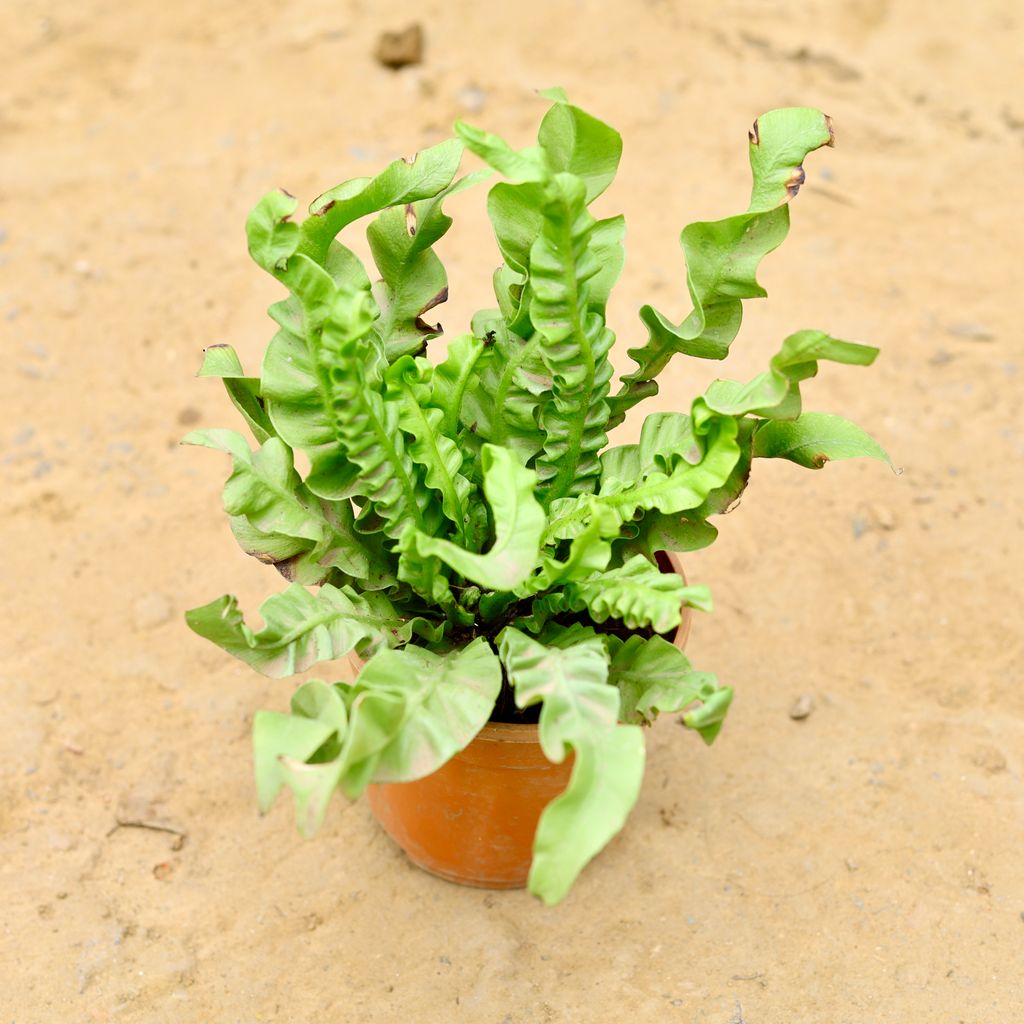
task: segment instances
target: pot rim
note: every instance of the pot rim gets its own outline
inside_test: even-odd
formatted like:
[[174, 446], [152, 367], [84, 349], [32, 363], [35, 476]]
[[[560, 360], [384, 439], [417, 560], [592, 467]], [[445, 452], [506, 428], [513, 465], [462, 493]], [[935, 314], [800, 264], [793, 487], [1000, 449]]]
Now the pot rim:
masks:
[[520, 723], [494, 722], [488, 721], [477, 735], [474, 741], [490, 743], [526, 743], [535, 744], [539, 742], [539, 727], [537, 723]]

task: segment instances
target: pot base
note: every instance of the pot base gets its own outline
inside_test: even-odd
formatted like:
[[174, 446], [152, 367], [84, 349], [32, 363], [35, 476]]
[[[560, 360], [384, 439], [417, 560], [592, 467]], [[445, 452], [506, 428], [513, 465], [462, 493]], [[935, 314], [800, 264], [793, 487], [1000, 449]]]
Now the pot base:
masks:
[[525, 887], [528, 878], [537, 823], [544, 808], [566, 788], [571, 773], [572, 757], [557, 765], [547, 761], [539, 745], [536, 725], [488, 723], [470, 745], [433, 774], [414, 782], [370, 785], [366, 791], [371, 811], [382, 827], [416, 865], [447, 881], [481, 888], [508, 889]]

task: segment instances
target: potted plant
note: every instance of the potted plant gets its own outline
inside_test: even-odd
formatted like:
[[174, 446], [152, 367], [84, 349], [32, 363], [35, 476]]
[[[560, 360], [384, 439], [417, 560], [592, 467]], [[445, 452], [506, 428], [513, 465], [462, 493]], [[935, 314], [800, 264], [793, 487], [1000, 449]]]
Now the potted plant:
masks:
[[[760, 117], [749, 134], [753, 189], [748, 211], [719, 221], [694, 223], [681, 232], [692, 311], [678, 324], [649, 305], [640, 310], [648, 341], [628, 352], [636, 366], [614, 387], [605, 303], [623, 264], [623, 218], [594, 219], [587, 207], [611, 182], [620, 159], [620, 135], [552, 90], [536, 146], [516, 151], [496, 135], [459, 123], [455, 138], [321, 195], [302, 222], [292, 220], [298, 201], [281, 190], [265, 196], [246, 221], [249, 252], [291, 295], [268, 310], [277, 326], [258, 377], [247, 376], [230, 346], [208, 348], [200, 375], [220, 377], [258, 445], [229, 430], [196, 430], [184, 440], [229, 453], [233, 467], [223, 495], [232, 531], [244, 550], [277, 568], [290, 584], [262, 605], [263, 628], [249, 628], [231, 595], [186, 613], [189, 627], [267, 676], [285, 677], [354, 653], [362, 666], [354, 683], [307, 681], [292, 694], [290, 712], [260, 711], [254, 718], [255, 775], [261, 809], [289, 786], [303, 833], [315, 831], [335, 790], [354, 800], [370, 785], [375, 813], [419, 862], [448, 877], [482, 885], [527, 883], [548, 904], [561, 900], [580, 871], [621, 827], [639, 792], [644, 763], [643, 729], [660, 713], [674, 712], [708, 744], [717, 736], [732, 696], [672, 643], [691, 608], [710, 609], [708, 589], [687, 584], [665, 554], [704, 548], [718, 533], [710, 519], [736, 503], [757, 457], [782, 458], [816, 469], [830, 459], [886, 455], [861, 429], [836, 416], [802, 411], [800, 386], [824, 360], [867, 366], [878, 350], [805, 329], [786, 338], [764, 372], [748, 383], [717, 379], [685, 410], [647, 415], [637, 443], [609, 446], [607, 433], [657, 388], [656, 377], [674, 355], [723, 359], [740, 326], [743, 299], [765, 295], [755, 278], [759, 261], [784, 240], [807, 153], [834, 142], [829, 118], [809, 108], [776, 109]], [[447, 276], [432, 247], [451, 226], [443, 202], [495, 172], [502, 176], [486, 200], [503, 262], [493, 276], [497, 307], [480, 311], [435, 364], [424, 354], [442, 329], [424, 318], [447, 297]], [[337, 235], [366, 215], [377, 282]], [[507, 876], [459, 859], [504, 855], [526, 842], [525, 863]], [[464, 148], [489, 167], [457, 178]], [[489, 785], [485, 794], [454, 792]]]

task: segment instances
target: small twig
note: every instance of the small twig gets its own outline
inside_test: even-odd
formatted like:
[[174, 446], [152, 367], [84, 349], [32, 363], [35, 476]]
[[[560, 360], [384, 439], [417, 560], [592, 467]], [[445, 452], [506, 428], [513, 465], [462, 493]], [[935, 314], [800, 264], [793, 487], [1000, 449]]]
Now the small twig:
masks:
[[107, 839], [122, 828], [134, 828], [170, 834], [177, 837], [172, 849], [179, 850], [183, 847], [187, 838], [187, 832], [174, 827], [140, 819], [123, 819], [117, 818], [115, 824], [106, 835]]

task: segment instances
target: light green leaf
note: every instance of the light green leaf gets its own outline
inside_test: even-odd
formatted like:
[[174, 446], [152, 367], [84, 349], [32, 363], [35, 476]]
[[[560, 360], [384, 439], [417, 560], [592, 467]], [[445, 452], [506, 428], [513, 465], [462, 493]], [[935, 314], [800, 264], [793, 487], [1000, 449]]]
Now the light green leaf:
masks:
[[400, 404], [385, 397], [382, 381], [386, 360], [377, 340], [369, 335], [372, 302], [366, 294], [341, 290], [310, 357], [304, 360], [291, 342], [269, 347], [263, 381], [272, 417], [283, 437], [308, 453], [313, 467], [306, 486], [324, 499], [361, 495], [369, 501], [359, 522], [366, 523], [371, 512], [379, 516], [380, 526], [388, 536], [397, 539], [410, 522], [432, 533], [440, 519], [418, 469], [408, 451], [399, 424]]
[[647, 344], [628, 352], [639, 368], [624, 377], [619, 393], [610, 399], [612, 427], [623, 421], [626, 411], [642, 399], [658, 391], [654, 378], [676, 352], [703, 358], [724, 359], [742, 321], [742, 300], [766, 295], [755, 278], [759, 262], [783, 241], [789, 229], [788, 201], [796, 194], [803, 179], [802, 161], [808, 153], [832, 142], [831, 124], [826, 116], [809, 108], [784, 108], [761, 115], [749, 137], [753, 183], [751, 203], [746, 213], [723, 220], [690, 224], [680, 235], [687, 266], [687, 283], [694, 310], [677, 326], [650, 305], [642, 308], [640, 317], [650, 333]]
[[246, 232], [250, 254], [255, 262], [267, 272], [276, 275], [296, 251], [300, 240], [300, 227], [290, 220], [298, 205], [296, 198], [282, 190], [276, 190], [265, 195], [249, 214], [246, 223]]
[[487, 209], [502, 257], [510, 270], [522, 281], [528, 272], [530, 248], [542, 230], [545, 190], [541, 180], [519, 185], [497, 183], [488, 194]]
[[609, 296], [621, 273], [625, 262], [624, 241], [626, 228], [624, 217], [622, 215], [596, 221], [590, 238], [589, 247], [601, 269], [589, 280], [589, 306], [604, 317]]
[[399, 579], [410, 586], [414, 592], [447, 614], [453, 614], [456, 604], [447, 569], [436, 555], [423, 553], [418, 544], [427, 537], [410, 525], [399, 541], [398, 547], [399, 555], [397, 574]]
[[740, 416], [749, 414], [776, 419], [794, 419], [800, 414], [801, 400], [799, 382], [817, 375], [819, 359], [852, 365], [871, 365], [878, 354], [878, 348], [838, 340], [820, 331], [804, 330], [790, 335], [784, 340], [779, 352], [771, 360], [769, 369], [746, 384], [728, 380], [716, 380], [708, 388], [700, 403], [722, 415]]
[[319, 681], [311, 681], [304, 684], [292, 697], [292, 715], [269, 711], [256, 711], [253, 722], [254, 769], [260, 812], [267, 813], [281, 789], [289, 780], [289, 770], [282, 762], [281, 757], [304, 762], [312, 757], [332, 736], [344, 731], [347, 725], [347, 715], [344, 703], [334, 688]]
[[642, 730], [638, 726], [621, 725], [611, 730], [577, 738], [574, 747], [574, 762], [569, 784], [565, 791], [547, 806], [541, 816], [534, 839], [533, 858], [528, 880], [529, 891], [551, 906], [563, 899], [584, 867], [622, 828], [639, 795], [645, 765], [645, 748]]
[[874, 458], [891, 464], [889, 457], [883, 448], [859, 427], [842, 417], [816, 412], [804, 412], [796, 420], [767, 422], [758, 429], [754, 436], [753, 456], [758, 457], [787, 459], [807, 468], [821, 469], [827, 461], [861, 457]]
[[529, 343], [509, 330], [498, 315], [492, 318], [480, 316], [475, 319], [474, 329], [484, 341], [485, 348], [477, 364], [478, 374], [475, 386], [465, 392], [461, 418], [474, 437], [513, 450], [524, 465], [529, 463], [542, 447], [544, 436], [537, 423], [538, 395], [551, 389], [551, 379], [539, 355], [540, 337], [536, 335]]
[[206, 605], [186, 612], [186, 622], [193, 631], [211, 641], [265, 675], [278, 678], [299, 673], [319, 662], [340, 659], [354, 649], [364, 657], [381, 645], [395, 646], [410, 640], [413, 624], [402, 619], [386, 597], [379, 593], [358, 594], [348, 586], [338, 588], [326, 583], [315, 595], [296, 583], [267, 599], [259, 609], [265, 625], [257, 632], [245, 625], [235, 597], [226, 595]]
[[532, 147], [519, 151], [512, 149], [507, 142], [495, 134], [481, 130], [460, 120], [455, 123], [455, 132], [467, 148], [514, 183], [545, 181], [550, 174], [543, 150], [538, 147]]
[[230, 399], [246, 421], [259, 444], [276, 434], [260, 398], [260, 379], [245, 375], [237, 355], [231, 346], [222, 344], [208, 347], [204, 352], [204, 359], [197, 377], [221, 377]]
[[376, 177], [353, 179], [326, 192], [311, 204], [311, 215], [302, 223], [300, 251], [319, 263], [325, 261], [332, 241], [344, 227], [371, 213], [431, 198], [449, 186], [457, 173], [464, 146], [454, 138], [419, 152], [412, 161], [396, 160]]
[[405, 354], [421, 354], [427, 341], [440, 333], [440, 325], [432, 326], [422, 319], [425, 313], [447, 300], [448, 285], [446, 272], [432, 247], [450, 228], [452, 221], [442, 210], [444, 200], [490, 175], [491, 171], [485, 170], [465, 177], [444, 189], [435, 196], [401, 207], [390, 207], [379, 215], [366, 230], [373, 258], [383, 279], [374, 287], [374, 295], [382, 314], [374, 328], [390, 363]]
[[639, 553], [652, 560], [657, 552], [685, 552], [703, 549], [713, 543], [718, 534], [717, 528], [695, 514], [679, 513], [668, 515], [654, 511], [644, 513], [641, 519], [634, 524], [627, 524], [628, 534], [613, 546], [614, 559], [624, 561]]
[[322, 823], [331, 795], [339, 787], [348, 799], [356, 799], [370, 781], [386, 783], [411, 781], [433, 773], [472, 741], [489, 718], [502, 682], [501, 664], [486, 640], [480, 637], [461, 650], [442, 657], [417, 647], [381, 651], [368, 661], [354, 684], [329, 686], [316, 680], [306, 683], [293, 695], [290, 715], [259, 711], [254, 720], [255, 767], [261, 809], [265, 812], [285, 784], [294, 791], [298, 826], [303, 835], [311, 835]]
[[675, 412], [657, 412], [647, 416], [642, 425], [638, 456], [642, 472], [652, 468], [664, 473], [672, 473], [681, 462], [695, 464], [699, 462], [702, 454], [700, 439], [695, 435], [691, 416]]
[[687, 586], [676, 573], [663, 573], [642, 555], [636, 555], [620, 567], [608, 570], [590, 580], [566, 585], [565, 592], [570, 610], [586, 609], [595, 621], [602, 622], [611, 619], [622, 622], [629, 630], [650, 626], [658, 633], [668, 633], [676, 629], [681, 621], [681, 608], [684, 604], [703, 610], [711, 610], [710, 594], [704, 586]]
[[464, 577], [492, 590], [510, 590], [522, 583], [538, 564], [540, 544], [546, 525], [544, 511], [534, 496], [535, 473], [520, 464], [514, 454], [490, 444], [483, 446], [481, 454], [484, 494], [491, 509], [496, 539], [484, 555], [468, 551], [444, 539], [420, 534], [414, 540], [420, 555], [435, 555]]
[[558, 763], [572, 750], [575, 758], [569, 786], [542, 814], [535, 837], [533, 861], [528, 882], [529, 889], [550, 905], [562, 899], [584, 866], [619, 832], [639, 793], [644, 763], [644, 741], [639, 727], [617, 725], [619, 692], [607, 683], [608, 664], [604, 647], [598, 639], [584, 639], [568, 648], [545, 646], [509, 626], [499, 637], [499, 654], [515, 690], [516, 704], [522, 708], [543, 701], [538, 733], [545, 756]]
[[577, 107], [562, 101], [553, 104], [542, 121], [538, 135], [538, 142], [545, 153], [552, 173], [566, 172], [582, 179], [586, 187], [586, 202], [589, 203], [605, 191], [614, 178], [622, 152], [622, 138], [616, 130]]
[[431, 381], [430, 405], [443, 411], [441, 430], [449, 438], [457, 437], [461, 428], [461, 417], [463, 401], [467, 390], [478, 374], [477, 365], [485, 349], [484, 340], [471, 334], [464, 334], [452, 339], [448, 344], [446, 358], [435, 366]]
[[[479, 637], [461, 650], [444, 656], [416, 647], [381, 651], [365, 665], [355, 685], [355, 692], [382, 690], [401, 696], [406, 703], [406, 716], [399, 731], [381, 751], [373, 773], [373, 781], [382, 783], [411, 781], [432, 774], [472, 741], [489, 719], [502, 684], [501, 664], [486, 639]], [[358, 695], [353, 702], [354, 713], [359, 701]]]
[[486, 521], [486, 516], [475, 486], [461, 473], [464, 455], [453, 439], [442, 431], [443, 411], [430, 405], [432, 366], [428, 359], [403, 356], [385, 372], [385, 399], [398, 402], [398, 426], [409, 435], [408, 452], [414, 462], [423, 467], [425, 484], [440, 494], [443, 514], [453, 524], [456, 536], [463, 546], [479, 550]]
[[[280, 438], [270, 437], [257, 452], [251, 452], [243, 438], [231, 430], [192, 431], [182, 443], [201, 445], [228, 453], [232, 458], [233, 471], [224, 488], [224, 508], [233, 519], [233, 530], [245, 550], [264, 561], [283, 562], [305, 551], [311, 555], [307, 565], [278, 566], [287, 577], [306, 583], [323, 582], [333, 568], [362, 583], [363, 589], [377, 589], [395, 582], [382, 549], [355, 533], [350, 505], [346, 502], [325, 502], [308, 492], [293, 467], [292, 452]], [[291, 538], [307, 542], [297, 547], [278, 543], [279, 538]], [[236, 522], [242, 516], [248, 524], [248, 530]], [[290, 548], [285, 558], [272, 557]]]
[[734, 694], [731, 687], [723, 687], [702, 697], [702, 703], [696, 708], [683, 714], [682, 721], [685, 726], [696, 731], [707, 745], [711, 744], [720, 732]]
[[[638, 511], [654, 509], [667, 515], [698, 508], [713, 490], [727, 481], [740, 456], [737, 421], [730, 417], [715, 418], [713, 415], [699, 426], [705, 450], [701, 461], [694, 465], [681, 460], [670, 474], [652, 470], [639, 480], [631, 482], [612, 480], [608, 489], [604, 485], [596, 498], [598, 506], [612, 510], [623, 524], [632, 520]], [[584, 496], [552, 502], [546, 542], [574, 537], [583, 529], [591, 514], [588, 500]]]
[[551, 556], [544, 556], [541, 570], [515, 589], [516, 596], [523, 597], [538, 593], [560, 584], [585, 579], [607, 568], [613, 550], [608, 538], [617, 537], [619, 530], [619, 519], [614, 513], [598, 506], [595, 501], [592, 505], [590, 522], [571, 542], [567, 558], [563, 562]]
[[589, 281], [601, 269], [589, 245], [595, 222], [587, 210], [584, 182], [568, 173], [556, 174], [545, 192], [542, 229], [530, 251], [529, 278], [531, 293], [530, 318], [543, 341], [538, 352], [552, 379], [551, 397], [540, 408], [540, 425], [546, 435], [543, 450], [536, 464], [546, 504], [556, 498], [595, 491], [600, 470], [597, 454], [607, 443], [608, 407], [606, 401], [613, 369], [607, 357], [615, 339], [599, 312], [591, 308]]
[[611, 659], [609, 681], [618, 687], [622, 696], [620, 719], [625, 722], [648, 724], [654, 721], [659, 712], [677, 712], [717, 690], [715, 677], [709, 673], [694, 671], [686, 655], [671, 643], [661, 637], [646, 638], [636, 635], [628, 638]]

